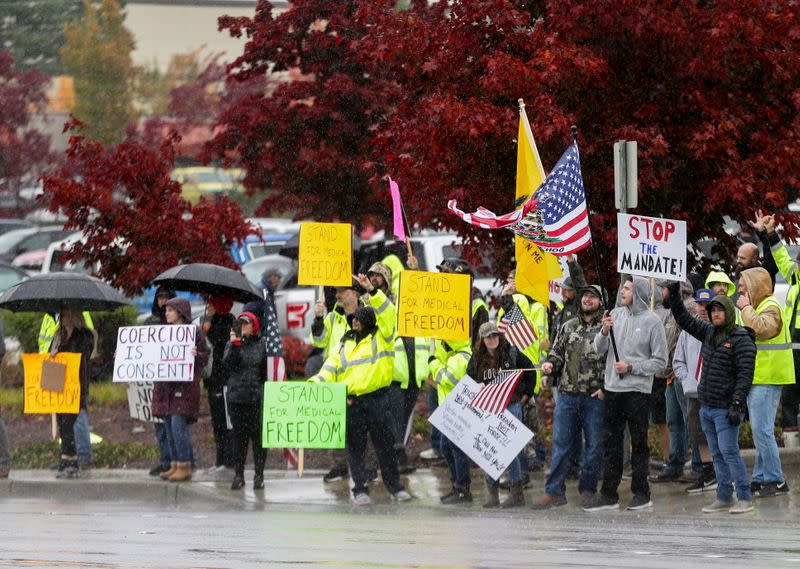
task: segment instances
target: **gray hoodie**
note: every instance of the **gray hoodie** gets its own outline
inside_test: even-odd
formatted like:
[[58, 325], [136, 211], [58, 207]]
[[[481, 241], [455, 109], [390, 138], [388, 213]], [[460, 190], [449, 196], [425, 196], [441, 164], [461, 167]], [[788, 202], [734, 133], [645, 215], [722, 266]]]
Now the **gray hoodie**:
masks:
[[607, 353], [604, 390], [615, 392], [633, 392], [650, 393], [652, 389], [653, 375], [663, 370], [667, 363], [667, 349], [665, 331], [660, 318], [650, 310], [648, 304], [651, 294], [651, 286], [647, 279], [640, 277], [633, 277], [633, 301], [631, 307], [619, 306], [611, 312], [614, 322], [613, 330], [620, 359], [632, 365], [631, 372], [620, 377], [614, 369], [615, 359], [609, 336], [604, 336], [601, 330], [595, 337], [594, 344], [598, 353]]

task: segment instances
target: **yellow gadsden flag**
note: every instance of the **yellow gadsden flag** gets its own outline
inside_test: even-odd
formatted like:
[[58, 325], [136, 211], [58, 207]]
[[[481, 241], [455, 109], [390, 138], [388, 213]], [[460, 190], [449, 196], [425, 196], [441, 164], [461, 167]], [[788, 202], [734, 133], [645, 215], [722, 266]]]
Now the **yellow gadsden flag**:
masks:
[[[515, 236], [515, 255], [517, 266], [515, 283], [518, 291], [529, 296], [549, 307], [549, 280], [561, 277], [562, 273], [558, 261], [554, 255], [544, 252], [536, 245], [518, 236]], [[525, 104], [520, 99], [520, 117], [518, 133], [518, 144], [515, 207], [519, 208], [525, 203], [546, 178], [525, 110]]]

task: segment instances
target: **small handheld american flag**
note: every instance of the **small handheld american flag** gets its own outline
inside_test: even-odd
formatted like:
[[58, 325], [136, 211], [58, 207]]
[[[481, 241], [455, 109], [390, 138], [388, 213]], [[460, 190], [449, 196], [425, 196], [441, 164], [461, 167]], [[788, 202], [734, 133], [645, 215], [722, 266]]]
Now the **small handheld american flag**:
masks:
[[484, 384], [482, 388], [472, 401], [471, 404], [474, 408], [481, 409], [494, 414], [498, 414], [505, 411], [520, 379], [524, 370], [506, 370], [501, 372], [497, 378], [486, 384]]
[[505, 336], [512, 345], [521, 351], [523, 351], [537, 340], [537, 336], [532, 326], [516, 303], [501, 320], [498, 326], [498, 331]]

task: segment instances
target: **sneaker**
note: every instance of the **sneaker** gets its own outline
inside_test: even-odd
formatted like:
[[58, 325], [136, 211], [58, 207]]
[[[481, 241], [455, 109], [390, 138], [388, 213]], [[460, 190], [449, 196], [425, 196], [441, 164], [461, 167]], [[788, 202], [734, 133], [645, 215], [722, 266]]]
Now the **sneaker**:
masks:
[[245, 484], [244, 478], [240, 476], [235, 476], [231, 484], [231, 490], [238, 490], [243, 488]]
[[748, 500], [739, 500], [735, 505], [728, 510], [730, 514], [738, 514], [745, 513], [753, 511], [753, 506], [752, 501]]
[[462, 489], [454, 488], [454, 490], [449, 494], [441, 499], [442, 504], [451, 505], [472, 503], [473, 497], [469, 489]]
[[752, 481], [750, 485], [751, 489], [751, 493], [755, 495], [759, 492], [762, 486], [762, 482]]
[[580, 493], [581, 499], [581, 507], [585, 507], [593, 502], [595, 498], [596, 494], [592, 492], [586, 491]]
[[700, 493], [706, 491], [715, 490], [718, 486], [715, 476], [709, 479], [703, 478], [698, 479], [695, 483], [687, 487], [685, 491], [690, 494]]
[[608, 510], [619, 510], [619, 501], [615, 499], [607, 497], [600, 493], [592, 500], [583, 507], [583, 512], [598, 512]]
[[323, 482], [328, 483], [341, 480], [349, 477], [349, 472], [346, 467], [336, 466], [329, 471], [323, 478]]
[[405, 490], [403, 489], [396, 492], [392, 495], [394, 499], [398, 502], [403, 502], [410, 501], [413, 497]]
[[253, 489], [256, 490], [264, 489], [264, 479], [263, 475], [256, 474], [254, 477], [253, 482]]
[[639, 495], [635, 495], [631, 500], [626, 507], [626, 510], [631, 511], [635, 511], [644, 509], [652, 507], [653, 503], [649, 497]]
[[789, 490], [788, 484], [784, 481], [780, 483], [766, 483], [760, 486], [759, 490], [755, 493], [760, 497], [771, 497], [788, 494]]
[[371, 500], [369, 494], [361, 492], [352, 496], [352, 502], [356, 505], [362, 506], [371, 504]]
[[423, 451], [419, 454], [419, 458], [426, 460], [437, 460], [441, 458], [441, 454], [436, 450], [432, 448]]
[[678, 482], [681, 477], [681, 473], [662, 470], [660, 473], [654, 476], [649, 476], [648, 480], [653, 483]]
[[733, 501], [723, 501], [718, 499], [714, 499], [716, 500], [711, 504], [702, 508], [702, 513], [713, 513], [728, 512], [735, 505]]
[[532, 505], [532, 510], [546, 510], [565, 505], [567, 504], [567, 499], [564, 497], [556, 497], [545, 494], [540, 497], [540, 499]]
[[77, 460], [64, 460], [62, 459], [59, 466], [56, 476], [57, 479], [69, 479], [78, 477], [79, 473], [79, 469]]

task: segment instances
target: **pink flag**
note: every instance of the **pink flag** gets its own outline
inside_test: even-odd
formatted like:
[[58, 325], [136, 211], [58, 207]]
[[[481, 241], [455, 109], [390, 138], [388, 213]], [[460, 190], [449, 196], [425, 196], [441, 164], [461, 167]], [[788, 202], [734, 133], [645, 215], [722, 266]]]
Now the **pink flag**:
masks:
[[398, 184], [390, 178], [389, 179], [390, 189], [393, 206], [393, 235], [405, 243], [406, 239], [405, 227], [403, 222], [402, 205]]

